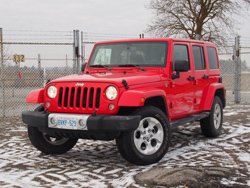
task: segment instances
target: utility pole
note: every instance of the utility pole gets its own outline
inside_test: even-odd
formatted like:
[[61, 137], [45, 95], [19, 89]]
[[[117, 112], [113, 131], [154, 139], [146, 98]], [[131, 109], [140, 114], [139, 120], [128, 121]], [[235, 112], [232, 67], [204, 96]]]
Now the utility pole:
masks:
[[201, 35], [197, 34], [196, 33], [195, 39], [197, 40], [201, 40]]
[[240, 37], [238, 36], [236, 37], [235, 37], [234, 54], [235, 73], [235, 79], [234, 77], [235, 82], [234, 87], [235, 99], [235, 103], [240, 103], [240, 86], [241, 70], [240, 53]]

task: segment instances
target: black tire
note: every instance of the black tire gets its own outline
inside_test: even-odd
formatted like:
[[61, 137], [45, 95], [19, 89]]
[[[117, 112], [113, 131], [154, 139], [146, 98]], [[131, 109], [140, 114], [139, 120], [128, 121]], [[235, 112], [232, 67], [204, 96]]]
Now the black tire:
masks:
[[155, 163], [162, 159], [167, 152], [169, 147], [170, 142], [171, 132], [170, 126], [166, 115], [159, 109], [155, 107], [151, 106], [147, 106], [141, 108], [135, 112], [136, 115], [140, 115], [141, 119], [139, 127], [134, 131], [123, 132], [120, 137], [116, 139], [116, 142], [118, 150], [123, 157], [125, 159], [129, 162], [138, 165], [147, 165]]
[[208, 117], [201, 120], [200, 119], [200, 123], [202, 134], [206, 136], [207, 137], [215, 137], [220, 135], [221, 134], [223, 118], [223, 108], [222, 103], [219, 97], [217, 96], [215, 96], [213, 102], [210, 112], [210, 114]]
[[[38, 128], [30, 125], [28, 125], [28, 135], [31, 142], [34, 146], [36, 148], [42, 152], [48, 154], [59, 154], [64, 153], [68, 151], [73, 148], [76, 143], [77, 143], [77, 139], [67, 138], [62, 137], [58, 138], [55, 138], [51, 137], [45, 133], [39, 131]], [[43, 106], [39, 106], [39, 107], [34, 110], [36, 111], [42, 111], [44, 110]]]

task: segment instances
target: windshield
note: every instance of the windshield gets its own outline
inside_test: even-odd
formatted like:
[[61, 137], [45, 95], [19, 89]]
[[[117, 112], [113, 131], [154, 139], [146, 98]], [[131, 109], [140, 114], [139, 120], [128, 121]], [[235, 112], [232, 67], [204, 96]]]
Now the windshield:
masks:
[[168, 49], [168, 42], [141, 42], [136, 42], [116, 43], [112, 43], [102, 44], [96, 45], [90, 60], [88, 67], [101, 67], [99, 65], [104, 65], [110, 67], [119, 67], [131, 65], [135, 65], [143, 67], [166, 67], [166, 61]]

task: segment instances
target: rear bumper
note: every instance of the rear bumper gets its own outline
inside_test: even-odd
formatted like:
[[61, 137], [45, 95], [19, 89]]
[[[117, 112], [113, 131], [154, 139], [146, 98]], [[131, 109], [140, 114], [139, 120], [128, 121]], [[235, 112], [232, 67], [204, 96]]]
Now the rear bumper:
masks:
[[[40, 131], [48, 134], [52, 136], [58, 135], [66, 137], [75, 137], [82, 138], [91, 137], [92, 134], [93, 139], [100, 139], [94, 135], [96, 135], [108, 133], [106, 134], [112, 133], [117, 136], [121, 133], [119, 132], [131, 131], [135, 130], [138, 128], [141, 117], [142, 116], [129, 116], [107, 115], [93, 115], [89, 116], [86, 123], [87, 127], [87, 130], [74, 130], [62, 129], [52, 128], [48, 127], [48, 118], [51, 113], [46, 112], [30, 111], [25, 111], [23, 112], [22, 113], [22, 121], [30, 126], [32, 126], [37, 127]], [[87, 136], [83, 136], [84, 133]], [[100, 138], [102, 141], [103, 139], [101, 138]], [[91, 135], [88, 134], [91, 133]]]

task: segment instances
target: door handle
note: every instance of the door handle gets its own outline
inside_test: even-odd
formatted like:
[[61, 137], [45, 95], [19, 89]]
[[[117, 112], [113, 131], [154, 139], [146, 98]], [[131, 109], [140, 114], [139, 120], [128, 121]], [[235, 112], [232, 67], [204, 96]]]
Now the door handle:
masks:
[[209, 79], [209, 76], [203, 76], [203, 79]]
[[189, 77], [188, 80], [191, 81], [195, 80], [195, 77]]

